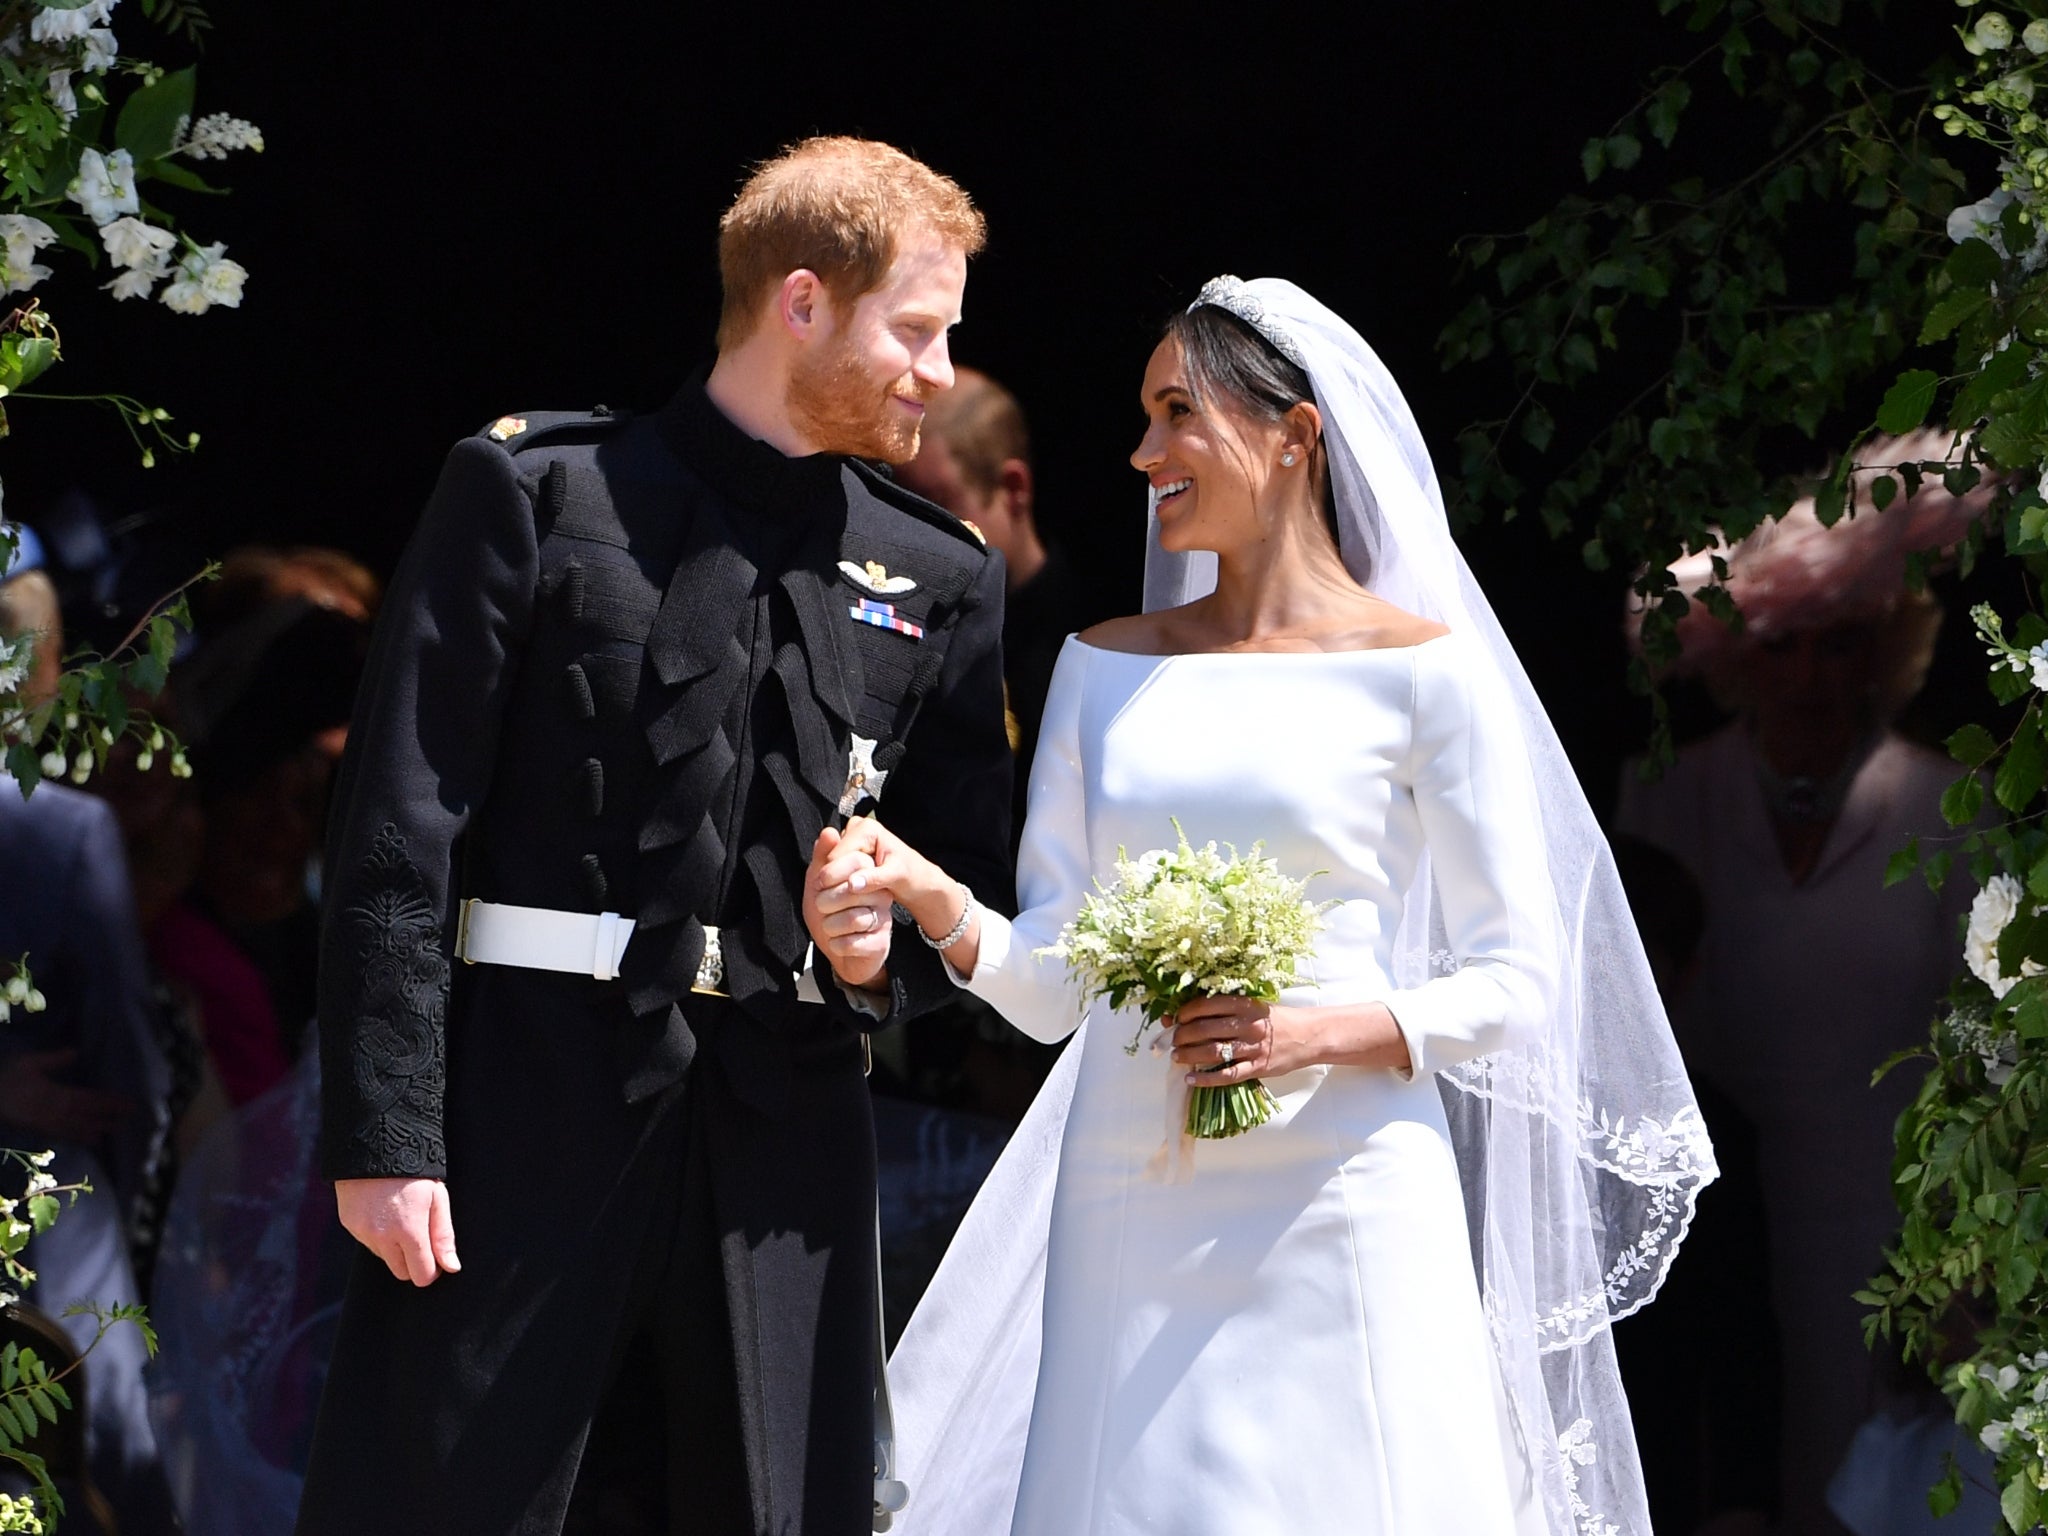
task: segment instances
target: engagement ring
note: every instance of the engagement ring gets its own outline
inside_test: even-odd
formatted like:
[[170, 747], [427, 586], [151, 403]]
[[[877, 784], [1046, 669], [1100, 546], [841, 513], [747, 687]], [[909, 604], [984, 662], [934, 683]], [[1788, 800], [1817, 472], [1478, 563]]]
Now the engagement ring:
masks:
[[1231, 1039], [1226, 1039], [1221, 1042], [1220, 1049], [1221, 1061], [1223, 1065], [1228, 1066], [1235, 1060], [1235, 1041]]

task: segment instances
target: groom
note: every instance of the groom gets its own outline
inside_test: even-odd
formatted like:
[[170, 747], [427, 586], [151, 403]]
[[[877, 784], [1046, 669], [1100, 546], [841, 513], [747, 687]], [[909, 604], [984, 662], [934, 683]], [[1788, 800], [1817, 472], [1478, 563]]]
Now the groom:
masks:
[[917, 1014], [952, 991], [935, 953], [878, 909], [833, 921], [876, 924], [858, 960], [811, 967], [802, 876], [819, 831], [880, 799], [902, 831], [987, 891], [1006, 891], [1009, 781], [999, 652], [1003, 569], [956, 520], [899, 488], [880, 467], [914, 455], [925, 402], [954, 381], [946, 345], [983, 220], [956, 184], [884, 144], [839, 138], [808, 140], [757, 170], [721, 222], [723, 301], [716, 362], [656, 414], [508, 415], [453, 451], [395, 582], [364, 681], [331, 831], [320, 1003], [324, 1161], [356, 1253], [299, 1518], [301, 1536], [698, 1531], [833, 1536], [867, 1529], [872, 1493], [875, 1150], [863, 1072], [867, 1030]]

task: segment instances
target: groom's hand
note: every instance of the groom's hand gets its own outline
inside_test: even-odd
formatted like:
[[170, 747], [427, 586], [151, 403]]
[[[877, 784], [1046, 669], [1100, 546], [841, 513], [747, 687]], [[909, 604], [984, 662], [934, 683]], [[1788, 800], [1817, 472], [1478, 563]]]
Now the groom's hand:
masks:
[[431, 1284], [441, 1272], [459, 1272], [448, 1192], [443, 1181], [423, 1178], [365, 1178], [337, 1180], [336, 1192], [340, 1221], [346, 1230], [389, 1267], [394, 1277], [421, 1287]]
[[874, 866], [871, 847], [861, 839], [862, 821], [857, 820], [843, 833], [827, 826], [816, 841], [803, 891], [803, 916], [814, 943], [841, 981], [856, 988], [879, 990], [886, 986], [892, 926], [892, 895], [870, 879]]

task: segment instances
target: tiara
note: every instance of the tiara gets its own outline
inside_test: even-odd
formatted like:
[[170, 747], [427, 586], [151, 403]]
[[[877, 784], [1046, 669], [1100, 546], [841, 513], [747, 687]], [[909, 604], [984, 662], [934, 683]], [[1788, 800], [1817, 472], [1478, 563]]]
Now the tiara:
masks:
[[1253, 328], [1291, 362], [1306, 371], [1307, 361], [1297, 341], [1269, 316], [1264, 305], [1243, 280], [1233, 274], [1223, 274], [1205, 283], [1188, 310], [1207, 305], [1222, 308]]

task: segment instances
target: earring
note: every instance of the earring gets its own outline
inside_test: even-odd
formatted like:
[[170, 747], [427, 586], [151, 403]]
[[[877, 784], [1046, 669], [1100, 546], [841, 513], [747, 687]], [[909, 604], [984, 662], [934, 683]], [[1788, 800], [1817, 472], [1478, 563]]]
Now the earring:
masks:
[[1295, 462], [1295, 455], [1291, 452], [1287, 452], [1282, 454], [1281, 463], [1287, 467], [1292, 467]]

